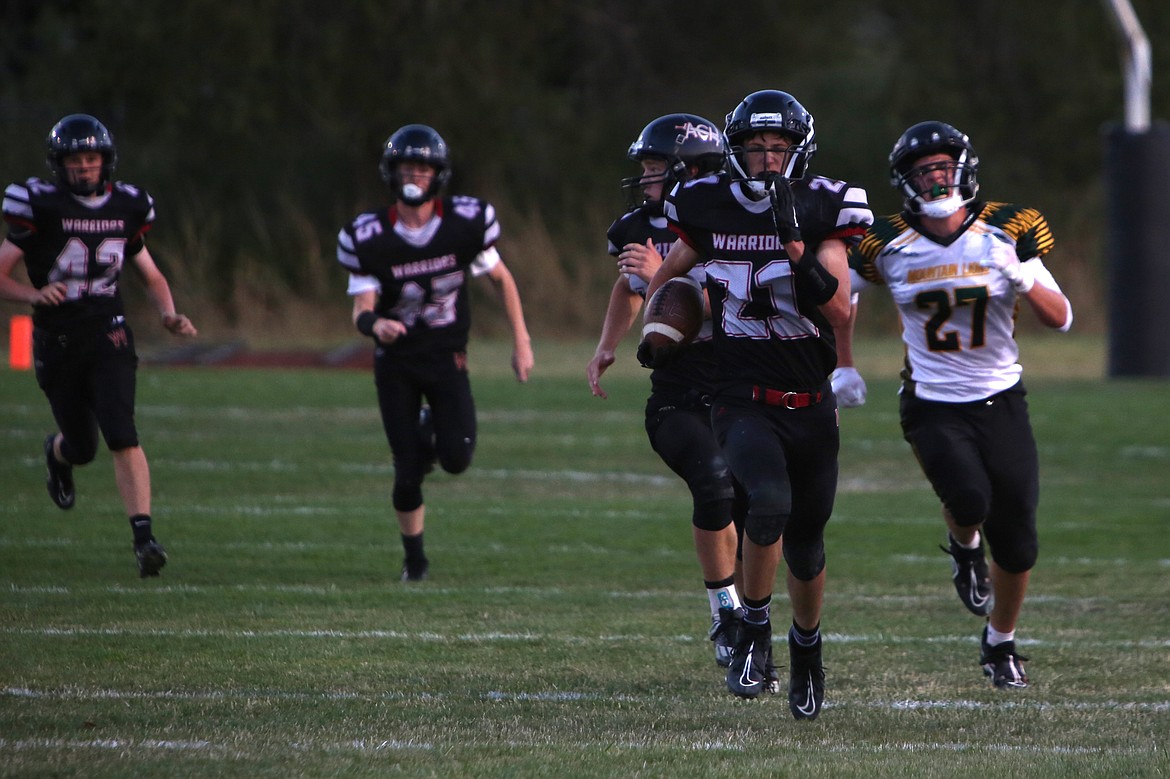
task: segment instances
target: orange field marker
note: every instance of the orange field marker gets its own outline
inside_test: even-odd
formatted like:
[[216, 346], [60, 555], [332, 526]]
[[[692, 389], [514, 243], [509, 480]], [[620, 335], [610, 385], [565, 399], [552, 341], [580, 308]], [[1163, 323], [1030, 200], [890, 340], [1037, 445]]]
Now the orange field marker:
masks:
[[9, 361], [11, 370], [29, 370], [32, 366], [32, 335], [33, 329], [31, 316], [25, 315], [15, 315], [11, 317], [10, 324]]

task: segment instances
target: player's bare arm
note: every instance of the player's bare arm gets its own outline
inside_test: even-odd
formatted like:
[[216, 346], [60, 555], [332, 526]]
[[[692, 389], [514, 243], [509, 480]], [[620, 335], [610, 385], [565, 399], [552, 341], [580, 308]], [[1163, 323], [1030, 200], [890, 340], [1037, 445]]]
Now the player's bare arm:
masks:
[[529, 333], [525, 321], [519, 292], [513, 276], [502, 261], [495, 264], [487, 274], [499, 294], [512, 330], [514, 345], [512, 360], [512, 367], [518, 381], [523, 382], [527, 381], [534, 366], [534, 357]]
[[820, 263], [839, 283], [831, 299], [819, 307], [834, 329], [848, 328], [852, 312], [850, 276], [847, 258], [847, 249], [845, 243], [838, 239], [829, 239], [820, 244], [816, 251], [816, 258]]
[[39, 289], [13, 278], [16, 265], [22, 261], [24, 256], [23, 251], [6, 239], [0, 245], [0, 298], [16, 302], [21, 302], [36, 306], [55, 306], [64, 301], [67, 291], [66, 285], [61, 282], [52, 282]]
[[615, 353], [617, 346], [629, 331], [637, 317], [642, 304], [641, 296], [632, 291], [625, 277], [619, 277], [613, 286], [600, 338], [593, 357], [587, 365], [587, 378], [592, 394], [605, 400], [609, 397], [600, 384], [600, 378], [607, 368], [615, 362]]
[[130, 258], [132, 263], [142, 278], [148, 293], [159, 312], [164, 327], [174, 335], [193, 337], [197, 335], [197, 329], [186, 315], [176, 312], [172, 294], [168, 283], [147, 249], [143, 247], [139, 252]]
[[1071, 322], [1071, 304], [1067, 297], [1060, 291], [1052, 289], [1038, 280], [1028, 292], [1021, 295], [1026, 300], [1041, 323], [1049, 328], [1066, 329]]

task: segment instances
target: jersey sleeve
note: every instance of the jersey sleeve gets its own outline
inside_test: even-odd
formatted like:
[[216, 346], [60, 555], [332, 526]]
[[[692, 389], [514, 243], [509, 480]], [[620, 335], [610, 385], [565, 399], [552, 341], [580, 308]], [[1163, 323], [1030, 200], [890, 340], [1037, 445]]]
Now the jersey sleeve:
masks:
[[689, 233], [683, 222], [690, 213], [690, 196], [693, 191], [692, 186], [696, 181], [687, 182], [687, 186], [674, 186], [663, 202], [663, 214], [666, 218], [669, 230], [675, 234], [690, 247], [701, 254], [705, 254], [699, 241]]
[[487, 202], [481, 201], [484, 211], [484, 219], [485, 223], [484, 236], [484, 248], [488, 249], [494, 246], [500, 238], [501, 233], [501, 229], [494, 206]]
[[488, 249], [497, 243], [502, 233], [495, 208], [492, 204], [476, 197], [464, 195], [452, 195], [442, 201], [441, 212], [444, 219], [450, 219], [460, 226], [460, 230], [466, 235], [468, 230], [473, 232], [469, 239], [481, 236], [481, 249]]
[[830, 239], [841, 240], [850, 245], [858, 243], [874, 219], [865, 189], [847, 182], [818, 176], [808, 181], [806, 186], [798, 189], [797, 210], [806, 242], [817, 244]]
[[858, 243], [874, 220], [873, 214], [868, 202], [868, 197], [865, 188], [849, 185], [837, 213], [837, 217], [833, 237], [840, 238], [852, 244]]
[[34, 211], [28, 184], [13, 183], [6, 188], [3, 199], [3, 217], [8, 226], [8, 239], [21, 249], [25, 249], [24, 242], [32, 238], [36, 231]]
[[1054, 247], [1054, 240], [1051, 230], [1044, 216], [1037, 210], [1004, 203], [988, 203], [984, 218], [991, 224], [1003, 230], [1015, 241], [1017, 257], [1022, 261], [1043, 257]]
[[895, 222], [900, 217], [880, 217], [875, 220], [856, 244], [850, 247], [848, 259], [850, 269], [868, 283], [884, 285], [885, 281], [876, 263], [878, 257], [889, 241], [900, 233], [902, 228]]
[[117, 182], [114, 186], [129, 195], [133, 200], [135, 208], [142, 212], [141, 218], [137, 232], [131, 237], [126, 247], [127, 256], [133, 256], [140, 252], [145, 246], [145, 236], [154, 225], [156, 217], [153, 197], [146, 191], [125, 183]]
[[347, 295], [354, 296], [371, 291], [377, 293], [381, 293], [381, 285], [377, 278], [373, 276], [354, 273], [350, 273], [347, 288]]
[[480, 252], [473, 261], [470, 267], [470, 272], [473, 277], [481, 276], [488, 273], [502, 261], [498, 251], [495, 246], [491, 246]]
[[352, 225], [347, 225], [339, 231], [337, 239], [337, 261], [352, 273], [359, 274], [363, 273], [361, 264], [356, 252], [354, 237], [352, 231]]
[[625, 240], [626, 231], [625, 226], [629, 218], [629, 214], [634, 212], [629, 212], [621, 217], [620, 217], [611, 224], [606, 233], [608, 254], [615, 257], [620, 253], [621, 249], [628, 241]]

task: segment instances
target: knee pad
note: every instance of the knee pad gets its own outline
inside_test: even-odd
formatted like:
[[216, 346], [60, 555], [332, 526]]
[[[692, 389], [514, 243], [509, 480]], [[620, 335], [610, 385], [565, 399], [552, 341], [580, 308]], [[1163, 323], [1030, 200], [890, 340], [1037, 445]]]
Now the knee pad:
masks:
[[814, 541], [784, 539], [783, 555], [790, 571], [798, 580], [809, 581], [817, 577], [825, 566], [825, 554], [822, 536]]
[[978, 525], [986, 519], [989, 508], [989, 499], [978, 489], [965, 488], [959, 490], [947, 497], [945, 501], [946, 507], [955, 521], [959, 526], [970, 527]]
[[60, 447], [62, 455], [70, 465], [78, 466], [82, 466], [92, 462], [96, 455], [97, 447], [97, 439], [88, 439], [83, 442], [81, 446], [74, 446], [69, 439], [63, 439]]
[[456, 475], [466, 471], [472, 462], [474, 450], [474, 442], [464, 440], [456, 447], [445, 447], [442, 443], [438, 443], [437, 456], [440, 467], [449, 474]]
[[400, 483], [396, 481], [392, 493], [392, 504], [395, 511], [408, 512], [416, 509], [424, 503], [420, 483]]
[[692, 523], [695, 528], [706, 531], [717, 532], [723, 530], [732, 523], [732, 514], [731, 510], [732, 502], [731, 498], [713, 500], [701, 502], [696, 495], [693, 508]]
[[453, 475], [457, 475], [462, 473], [467, 470], [471, 463], [471, 457], [462, 457], [455, 459], [446, 459], [440, 455], [439, 460], [440, 467], [446, 472]]
[[985, 526], [984, 530], [990, 549], [992, 558], [998, 566], [1009, 573], [1023, 573], [1032, 569], [1038, 558], [1038, 540], [1034, 522], [1013, 526], [1006, 535], [997, 528]]
[[717, 531], [724, 529], [731, 523], [735, 492], [728, 467], [724, 466], [716, 470], [705, 472], [699, 477], [688, 480], [688, 484], [693, 500], [692, 524], [700, 530]]
[[746, 520], [745, 532], [749, 540], [760, 546], [769, 546], [777, 542], [783, 535], [788, 519], [788, 514], [771, 514], [761, 515], [749, 514]]

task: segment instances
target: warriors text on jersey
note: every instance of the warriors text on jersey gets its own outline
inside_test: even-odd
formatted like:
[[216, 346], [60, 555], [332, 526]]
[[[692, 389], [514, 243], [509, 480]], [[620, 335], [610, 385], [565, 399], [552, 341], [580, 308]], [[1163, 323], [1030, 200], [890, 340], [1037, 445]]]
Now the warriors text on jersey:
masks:
[[[759, 383], [786, 390], [818, 389], [836, 366], [835, 340], [831, 327], [797, 277], [778, 237], [769, 199], [753, 200], [744, 192], [744, 186], [725, 173], [688, 182], [675, 188], [666, 200], [665, 212], [673, 229], [702, 257], [714, 323], [714, 341], [725, 381]], [[807, 252], [814, 252], [823, 241], [837, 238], [848, 244], [858, 241], [873, 218], [864, 189], [846, 182], [817, 176], [792, 183], [797, 213]]]
[[908, 214], [881, 217], [851, 255], [851, 267], [868, 282], [887, 285], [901, 315], [908, 376], [918, 397], [935, 401], [964, 402], [985, 398], [1015, 385], [1022, 374], [1014, 332], [1018, 298], [1010, 283], [997, 271], [983, 267], [978, 261], [999, 252], [1014, 252], [1021, 262], [1037, 263], [1037, 283], [1059, 289], [1039, 259], [1051, 249], [1054, 241], [1045, 218], [1037, 211], [1003, 203], [973, 203], [962, 230], [945, 242], [926, 235]]
[[40, 288], [52, 282], [63, 282], [67, 288], [65, 301], [60, 306], [38, 306], [33, 309], [36, 327], [52, 330], [70, 329], [96, 322], [106, 323], [124, 313], [118, 283], [125, 258], [135, 256], [144, 247], [144, 236], [153, 224], [155, 215], [152, 198], [144, 191], [123, 182], [114, 183], [104, 195], [92, 200], [77, 198], [54, 184], [38, 178], [31, 178], [24, 182], [8, 185], [3, 198], [3, 215], [9, 226], [8, 240], [22, 250], [28, 275], [33, 286]]
[[[492, 248], [501, 234], [493, 206], [481, 199], [465, 196], [449, 196], [436, 201], [435, 216], [420, 229], [410, 229], [399, 223], [395, 206], [361, 214], [339, 231], [337, 259], [355, 278], [365, 278], [378, 293], [375, 311], [380, 317], [395, 319], [406, 325], [407, 333], [390, 344], [379, 345], [388, 352], [403, 355], [440, 350], [463, 351], [466, 347], [470, 325], [470, 304], [466, 278], [469, 268], [474, 275], [490, 270], [492, 265], [475, 264], [478, 256], [486, 250], [498, 261]], [[351, 280], [351, 295], [356, 290]]]
[[[705, 320], [697, 338], [666, 365], [655, 369], [651, 374], [652, 387], [657, 391], [671, 389], [683, 390], [695, 389], [705, 394], [711, 394], [719, 370], [711, 340], [712, 329], [710, 320]], [[665, 257], [677, 236], [668, 226], [666, 219], [652, 206], [643, 206], [625, 214], [612, 224], [607, 233], [609, 253], [616, 257], [626, 244], [635, 243], [642, 245], [651, 240], [659, 254]], [[623, 274], [631, 291], [645, 298], [648, 283], [635, 274]], [[697, 266], [689, 275], [701, 283], [705, 283], [705, 276]]]

